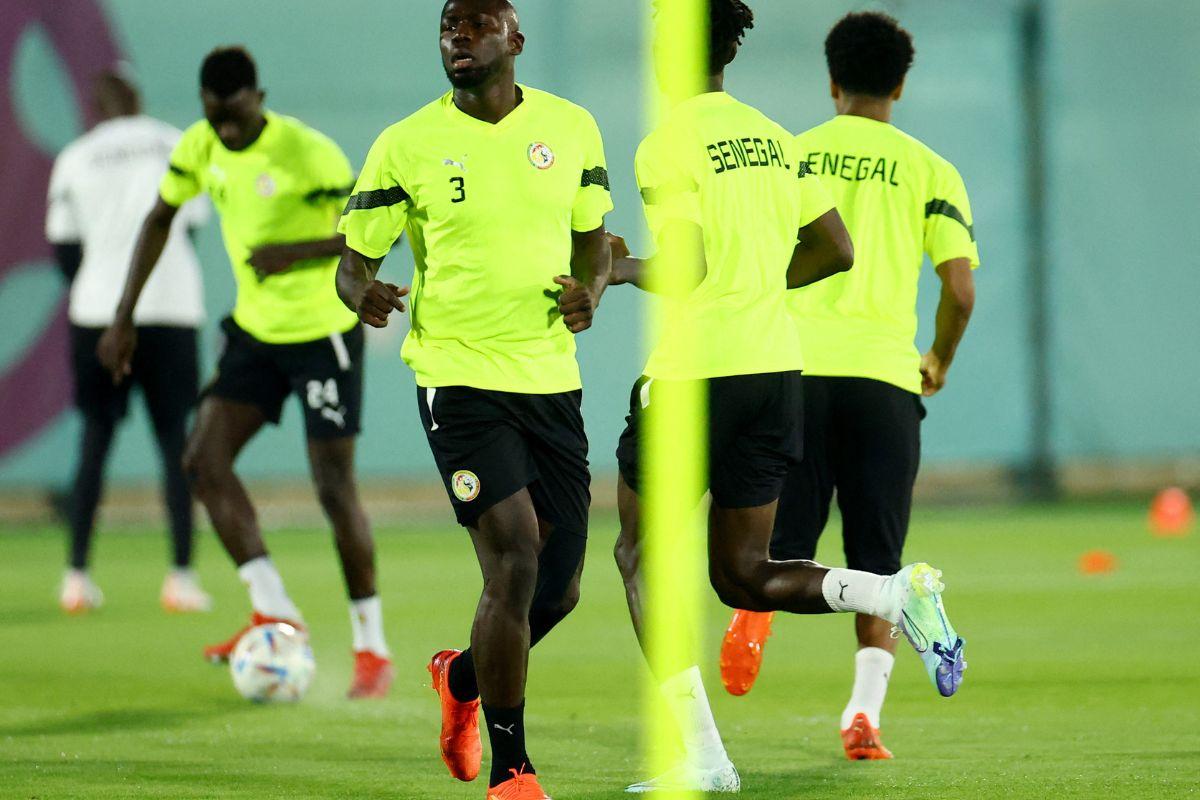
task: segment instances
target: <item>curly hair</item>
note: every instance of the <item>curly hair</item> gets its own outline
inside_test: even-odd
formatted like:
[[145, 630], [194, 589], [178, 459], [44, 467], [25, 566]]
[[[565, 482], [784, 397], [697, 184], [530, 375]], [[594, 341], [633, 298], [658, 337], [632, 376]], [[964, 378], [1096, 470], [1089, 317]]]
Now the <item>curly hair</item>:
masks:
[[915, 54], [912, 36], [892, 16], [877, 12], [858, 12], [846, 15], [831, 30], [825, 42], [825, 51], [831, 79], [848, 93], [887, 98], [902, 82], [913, 63]]
[[218, 47], [210, 52], [202, 64], [200, 78], [201, 88], [222, 99], [227, 98], [245, 88], [258, 89], [257, 69], [254, 60], [247, 50], [240, 46]]
[[710, 72], [715, 74], [733, 61], [747, 30], [754, 28], [754, 12], [741, 0], [711, 0], [710, 9]]

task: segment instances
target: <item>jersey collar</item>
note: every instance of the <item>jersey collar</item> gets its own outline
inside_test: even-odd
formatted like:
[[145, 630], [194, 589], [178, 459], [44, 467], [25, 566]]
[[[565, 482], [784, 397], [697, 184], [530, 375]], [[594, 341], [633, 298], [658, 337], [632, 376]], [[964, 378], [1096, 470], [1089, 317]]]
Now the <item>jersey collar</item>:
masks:
[[496, 124], [489, 123], [471, 116], [460, 110], [453, 101], [453, 89], [444, 95], [442, 104], [448, 119], [457, 124], [472, 128], [479, 131], [492, 134], [498, 134], [513, 126], [526, 114], [535, 93], [519, 82], [517, 85], [522, 94], [522, 102], [510, 113]]

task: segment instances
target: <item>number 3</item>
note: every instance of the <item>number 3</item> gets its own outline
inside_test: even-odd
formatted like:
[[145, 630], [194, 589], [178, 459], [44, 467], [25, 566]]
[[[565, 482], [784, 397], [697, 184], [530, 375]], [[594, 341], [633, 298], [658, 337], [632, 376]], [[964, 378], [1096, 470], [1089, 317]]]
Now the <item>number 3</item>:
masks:
[[465, 179], [461, 177], [454, 177], [450, 179], [450, 183], [455, 186], [458, 195], [452, 199], [452, 203], [460, 203], [466, 201], [465, 183]]

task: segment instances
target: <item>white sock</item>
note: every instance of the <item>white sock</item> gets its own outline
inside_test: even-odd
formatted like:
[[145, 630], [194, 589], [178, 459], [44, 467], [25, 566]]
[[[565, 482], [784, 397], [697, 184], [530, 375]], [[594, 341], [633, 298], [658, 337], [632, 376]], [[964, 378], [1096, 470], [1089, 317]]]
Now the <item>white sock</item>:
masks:
[[662, 682], [660, 686], [663, 695], [681, 731], [689, 763], [698, 767], [715, 767], [725, 763], [728, 757], [715, 722], [698, 667], [694, 666]]
[[267, 616], [301, 622], [303, 617], [286, 592], [282, 579], [269, 557], [263, 556], [245, 563], [238, 568], [239, 577], [248, 589], [253, 610]]
[[881, 617], [894, 623], [898, 620], [900, 610], [889, 608], [893, 598], [883, 589], [891, 576], [882, 576], [855, 570], [830, 568], [823, 581], [822, 589], [824, 598], [832, 610], [840, 612], [854, 612]]
[[391, 655], [384, 638], [381, 599], [376, 595], [365, 599], [351, 601], [350, 614], [353, 636], [353, 648], [354, 652], [369, 651], [387, 659]]
[[880, 718], [890, 676], [894, 663], [894, 655], [881, 648], [866, 647], [857, 651], [855, 658], [855, 679], [851, 697], [842, 715], [841, 726], [842, 730], [848, 729], [855, 715], [865, 713], [874, 728], [881, 728]]

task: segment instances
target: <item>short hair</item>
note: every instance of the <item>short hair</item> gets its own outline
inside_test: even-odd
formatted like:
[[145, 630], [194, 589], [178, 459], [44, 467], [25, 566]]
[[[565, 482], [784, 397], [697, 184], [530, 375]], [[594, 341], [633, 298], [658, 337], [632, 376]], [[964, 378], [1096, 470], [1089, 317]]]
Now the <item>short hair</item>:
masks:
[[257, 69], [253, 58], [245, 48], [240, 46], [216, 48], [206, 56], [201, 68], [200, 77], [201, 88], [224, 100], [245, 88], [258, 89]]
[[754, 12], [741, 0], [710, 0], [710, 73], [715, 74], [733, 61], [747, 30], [754, 28]]
[[847, 14], [833, 27], [824, 44], [831, 79], [849, 93], [877, 97], [888, 97], [900, 86], [913, 63], [915, 54], [912, 36], [892, 16], [879, 12], [858, 12]]

